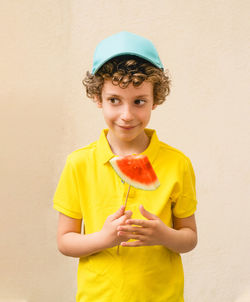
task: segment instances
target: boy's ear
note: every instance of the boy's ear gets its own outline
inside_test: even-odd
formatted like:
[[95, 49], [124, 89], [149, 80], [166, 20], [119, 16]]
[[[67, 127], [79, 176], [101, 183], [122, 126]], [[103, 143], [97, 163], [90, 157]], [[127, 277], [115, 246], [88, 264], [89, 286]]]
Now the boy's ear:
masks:
[[97, 95], [94, 96], [94, 100], [96, 103], [98, 108], [102, 108], [102, 103], [100, 97]]
[[98, 108], [102, 108], [102, 102], [101, 101], [97, 101], [97, 106]]
[[157, 106], [157, 104], [153, 104], [152, 109], [153, 111]]

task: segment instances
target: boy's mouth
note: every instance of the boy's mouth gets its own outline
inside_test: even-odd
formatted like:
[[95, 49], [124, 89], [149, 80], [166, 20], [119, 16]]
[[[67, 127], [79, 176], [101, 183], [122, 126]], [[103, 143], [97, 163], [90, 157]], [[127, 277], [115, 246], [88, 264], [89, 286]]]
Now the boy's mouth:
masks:
[[137, 126], [126, 126], [118, 125], [119, 127], [123, 129], [128, 130], [135, 128]]

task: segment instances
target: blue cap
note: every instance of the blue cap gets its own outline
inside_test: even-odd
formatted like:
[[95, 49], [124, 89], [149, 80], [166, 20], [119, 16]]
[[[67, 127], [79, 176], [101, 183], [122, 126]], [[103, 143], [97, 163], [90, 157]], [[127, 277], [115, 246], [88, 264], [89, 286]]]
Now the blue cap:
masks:
[[118, 56], [125, 55], [132, 55], [137, 56], [144, 59], [148, 61], [157, 67], [163, 70], [164, 68], [162, 64], [156, 49], [151, 41], [135, 34], [126, 31], [122, 31], [107, 38], [101, 41], [97, 46], [94, 55], [92, 74], [94, 74], [99, 70], [102, 65], [111, 59]]

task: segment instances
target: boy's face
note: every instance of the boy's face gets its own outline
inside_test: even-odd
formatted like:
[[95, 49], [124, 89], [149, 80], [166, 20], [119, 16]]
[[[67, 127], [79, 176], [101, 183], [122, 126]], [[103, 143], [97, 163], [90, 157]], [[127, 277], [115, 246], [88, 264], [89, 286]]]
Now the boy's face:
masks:
[[105, 121], [113, 138], [115, 138], [117, 142], [136, 142], [136, 139], [140, 140], [144, 134], [145, 135], [144, 130], [150, 120], [151, 112], [157, 106], [154, 104], [153, 89], [153, 83], [145, 81], [138, 87], [135, 87], [130, 83], [126, 89], [112, 84], [111, 80], [105, 80], [101, 96], [102, 100], [97, 103], [98, 107], [102, 108]]

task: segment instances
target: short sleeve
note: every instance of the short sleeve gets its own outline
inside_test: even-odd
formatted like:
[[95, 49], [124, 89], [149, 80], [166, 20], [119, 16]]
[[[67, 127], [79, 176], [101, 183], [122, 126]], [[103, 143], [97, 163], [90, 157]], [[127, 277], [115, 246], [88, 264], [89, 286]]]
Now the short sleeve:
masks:
[[58, 184], [54, 195], [53, 202], [53, 208], [62, 213], [73, 218], [77, 219], [81, 219], [82, 217], [79, 198], [78, 189], [77, 177], [72, 163], [69, 156], [68, 156]]
[[182, 218], [188, 217], [192, 215], [193, 215], [196, 210], [197, 204], [196, 194], [195, 181], [195, 176], [193, 168], [191, 163], [189, 159], [187, 157], [186, 160], [184, 167], [183, 176], [182, 180], [180, 184], [180, 193], [177, 199], [173, 204], [173, 209], [172, 207], [173, 214], [175, 217]]

